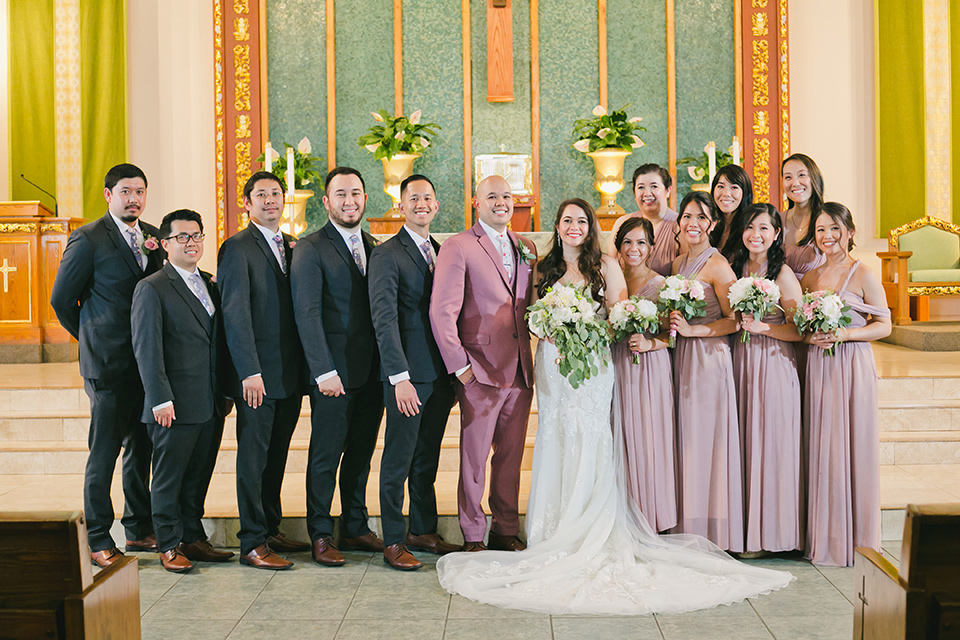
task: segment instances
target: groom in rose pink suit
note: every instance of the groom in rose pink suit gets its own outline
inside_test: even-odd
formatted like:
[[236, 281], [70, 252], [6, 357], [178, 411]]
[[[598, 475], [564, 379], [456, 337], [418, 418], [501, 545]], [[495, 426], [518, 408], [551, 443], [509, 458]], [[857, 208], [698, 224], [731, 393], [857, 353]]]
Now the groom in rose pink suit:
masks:
[[[519, 478], [532, 396], [533, 368], [529, 336], [524, 316], [529, 302], [536, 251], [534, 244], [507, 229], [513, 213], [513, 196], [508, 182], [497, 175], [478, 183], [474, 203], [479, 221], [472, 228], [447, 239], [437, 257], [430, 311], [432, 330], [447, 370], [457, 375], [456, 392], [461, 408], [459, 519], [465, 542], [464, 551], [525, 549], [519, 537]], [[493, 519], [487, 547], [483, 542], [487, 522], [481, 504], [485, 483], [486, 460], [493, 446], [489, 503]]]

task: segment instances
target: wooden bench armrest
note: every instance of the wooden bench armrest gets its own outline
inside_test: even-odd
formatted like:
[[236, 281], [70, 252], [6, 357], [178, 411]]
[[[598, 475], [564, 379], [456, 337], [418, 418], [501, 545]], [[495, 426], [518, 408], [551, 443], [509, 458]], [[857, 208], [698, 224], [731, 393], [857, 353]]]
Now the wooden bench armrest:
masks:
[[901, 583], [898, 569], [879, 552], [873, 548], [865, 547], [858, 547], [856, 550], [855, 563], [860, 561], [859, 555], [866, 561], [873, 565], [894, 582]]
[[892, 259], [896, 258], [901, 259], [908, 259], [913, 255], [913, 251], [887, 251], [883, 252], [877, 252], [877, 256], [882, 259]]
[[68, 640], [75, 638], [141, 638], [138, 568], [137, 557], [125, 556], [96, 574], [93, 583], [79, 595], [67, 597], [64, 602], [64, 616]]

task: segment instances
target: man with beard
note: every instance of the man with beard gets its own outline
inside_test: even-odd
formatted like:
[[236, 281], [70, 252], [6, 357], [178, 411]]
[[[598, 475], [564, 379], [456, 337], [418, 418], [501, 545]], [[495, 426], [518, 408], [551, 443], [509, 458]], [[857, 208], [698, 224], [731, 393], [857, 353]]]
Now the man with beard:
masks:
[[[375, 239], [360, 228], [366, 202], [363, 179], [358, 171], [345, 166], [333, 169], [326, 178], [323, 202], [330, 219], [324, 227], [300, 240], [292, 262], [291, 275], [296, 321], [307, 362], [312, 412], [312, 427], [307, 474], [307, 525], [313, 546], [313, 561], [326, 566], [340, 566], [345, 561], [338, 547], [383, 552], [384, 544], [369, 528], [365, 501], [366, 485], [383, 409], [383, 392], [379, 377], [379, 360], [369, 301], [367, 270]], [[338, 465], [341, 504], [340, 545], [333, 541], [333, 519], [330, 512]]]
[[141, 169], [129, 163], [111, 167], [104, 180], [104, 195], [108, 205], [107, 215], [72, 232], [61, 260], [50, 301], [60, 323], [79, 343], [80, 371], [90, 403], [91, 417], [88, 438], [89, 453], [84, 478], [84, 509], [92, 562], [105, 568], [123, 556], [109, 532], [115, 517], [110, 489], [117, 458], [123, 448], [122, 481], [125, 503], [122, 521], [126, 534], [127, 551], [158, 551], [151, 518], [150, 496], [148, 487], [151, 447], [144, 424], [140, 420], [144, 391], [134, 357], [131, 330], [131, 305], [134, 289], [141, 280], [162, 268], [164, 251], [159, 245], [157, 228], [138, 220], [146, 204], [147, 179]]

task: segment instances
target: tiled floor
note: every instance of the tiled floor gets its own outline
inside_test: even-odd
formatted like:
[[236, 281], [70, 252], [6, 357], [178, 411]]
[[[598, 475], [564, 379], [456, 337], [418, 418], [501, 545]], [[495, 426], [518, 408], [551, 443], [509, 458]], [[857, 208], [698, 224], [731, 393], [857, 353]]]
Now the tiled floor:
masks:
[[[701, 640], [708, 639], [847, 640], [852, 636], [853, 604], [856, 600], [853, 569], [817, 567], [799, 559], [765, 559], [750, 562], [791, 572], [798, 578], [785, 590], [745, 602], [687, 614], [628, 617], [548, 616], [481, 605], [446, 593], [437, 582], [434, 556], [417, 554], [426, 566], [417, 572], [402, 573], [385, 566], [377, 554], [347, 552], [348, 565], [338, 568], [323, 568], [311, 562], [308, 553], [288, 555], [297, 564], [286, 572], [260, 571], [231, 562], [221, 565], [204, 564], [182, 576], [164, 572], [154, 554], [139, 554], [143, 639], [151, 640], [188, 638], [192, 640], [282, 638], [353, 639], [444, 639], [449, 640], [576, 639]], [[899, 543], [891, 543], [883, 551], [896, 564], [899, 553]]]

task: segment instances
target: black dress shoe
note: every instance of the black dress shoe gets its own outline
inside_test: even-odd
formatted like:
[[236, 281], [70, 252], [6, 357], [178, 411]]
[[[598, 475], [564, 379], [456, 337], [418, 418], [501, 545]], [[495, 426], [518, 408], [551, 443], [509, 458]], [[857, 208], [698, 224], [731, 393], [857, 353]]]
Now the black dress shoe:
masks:
[[284, 533], [278, 533], [267, 538], [267, 543], [273, 551], [283, 553], [311, 551], [311, 544], [307, 542], [299, 541], [288, 538]]
[[510, 551], [522, 551], [526, 549], [526, 544], [515, 535], [510, 536], [498, 534], [491, 532], [488, 537], [487, 548], [491, 550]]
[[125, 547], [126, 551], [135, 551], [158, 552], [158, 546], [157, 539], [154, 534], [150, 534], [141, 540], [126, 540]]

